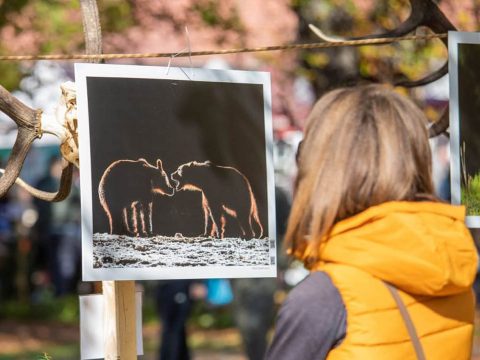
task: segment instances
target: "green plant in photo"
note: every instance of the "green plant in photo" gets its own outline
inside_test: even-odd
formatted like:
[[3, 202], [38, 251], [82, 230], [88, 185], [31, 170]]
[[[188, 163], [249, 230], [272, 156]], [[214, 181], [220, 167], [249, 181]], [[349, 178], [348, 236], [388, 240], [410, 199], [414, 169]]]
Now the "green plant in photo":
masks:
[[53, 358], [49, 355], [47, 353], [43, 353], [43, 355], [37, 360], [53, 360]]
[[465, 153], [465, 144], [463, 141], [460, 151], [460, 156], [462, 172], [461, 201], [466, 207], [466, 211], [467, 215], [480, 215], [480, 173], [475, 174], [473, 177], [469, 174], [468, 175], [466, 170]]
[[467, 186], [462, 186], [461, 192], [462, 200], [462, 204], [466, 205], [467, 211], [467, 215], [480, 215], [480, 174], [477, 174], [472, 177], [470, 176]]

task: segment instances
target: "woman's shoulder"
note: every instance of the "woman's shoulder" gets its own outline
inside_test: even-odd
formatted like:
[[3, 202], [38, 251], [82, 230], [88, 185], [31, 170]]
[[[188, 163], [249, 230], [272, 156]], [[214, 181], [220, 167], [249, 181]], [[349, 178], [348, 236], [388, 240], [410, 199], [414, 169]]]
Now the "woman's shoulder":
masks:
[[309, 275], [292, 290], [281, 307], [277, 320], [274, 339], [267, 355], [267, 359], [283, 360], [296, 358], [305, 359], [320, 359], [325, 358], [328, 352], [342, 341], [346, 332], [346, 311], [340, 295], [327, 274], [323, 272], [314, 272]]
[[345, 308], [339, 292], [326, 272], [316, 271], [311, 273], [291, 290], [286, 300], [286, 304], [303, 306], [310, 308], [330, 306], [341, 309]]

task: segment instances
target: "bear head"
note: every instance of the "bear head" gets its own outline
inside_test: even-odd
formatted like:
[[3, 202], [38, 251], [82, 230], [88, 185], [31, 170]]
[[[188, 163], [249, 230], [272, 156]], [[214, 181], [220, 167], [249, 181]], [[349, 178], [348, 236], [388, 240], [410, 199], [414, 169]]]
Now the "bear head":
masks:
[[149, 167], [152, 172], [151, 181], [152, 191], [158, 194], [170, 196], [173, 196], [175, 191], [174, 187], [171, 186], [168, 175], [166, 173], [163, 169], [162, 161], [157, 158], [156, 167], [149, 164], [145, 167]]
[[203, 170], [212, 166], [210, 161], [199, 162], [193, 161], [179, 166], [175, 172], [171, 174], [171, 179], [177, 191], [185, 190], [194, 191], [201, 191], [200, 187], [199, 187], [203, 180]]

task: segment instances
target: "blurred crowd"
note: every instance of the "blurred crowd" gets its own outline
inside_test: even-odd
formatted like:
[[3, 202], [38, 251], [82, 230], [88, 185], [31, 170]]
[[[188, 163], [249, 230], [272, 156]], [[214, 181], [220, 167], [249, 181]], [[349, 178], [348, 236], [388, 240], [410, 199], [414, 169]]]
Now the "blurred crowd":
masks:
[[[42, 296], [49, 294], [59, 296], [77, 291], [76, 287], [80, 277], [81, 239], [80, 234], [80, 194], [78, 173], [75, 173], [71, 194], [65, 201], [57, 203], [51, 203], [35, 199], [19, 186], [12, 188], [7, 195], [0, 200], [0, 300], [18, 299], [22, 301], [40, 301]], [[36, 187], [45, 191], [54, 192], [58, 190], [61, 171], [61, 161], [59, 157], [54, 156], [49, 159], [48, 171], [33, 182]]]

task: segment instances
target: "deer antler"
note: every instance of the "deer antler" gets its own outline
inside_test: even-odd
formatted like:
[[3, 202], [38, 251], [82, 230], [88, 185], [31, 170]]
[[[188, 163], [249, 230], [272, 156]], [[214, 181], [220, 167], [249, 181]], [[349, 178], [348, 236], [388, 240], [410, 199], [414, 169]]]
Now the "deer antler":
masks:
[[[421, 26], [429, 27], [434, 33], [445, 33], [451, 30], [456, 30], [455, 26], [448, 19], [433, 0], [410, 0], [411, 10], [409, 17], [395, 29], [379, 34], [374, 34], [360, 37], [346, 38], [335, 37], [327, 35], [314, 25], [310, 24], [309, 27], [318, 37], [327, 42], [335, 42], [347, 40], [373, 39], [376, 38], [390, 38], [404, 36]], [[416, 81], [404, 80], [398, 81], [393, 85], [407, 87], [413, 87], [422, 86], [435, 81], [448, 73], [448, 63], [445, 63], [441, 68], [421, 79]], [[439, 120], [432, 125], [429, 130], [429, 136], [434, 137], [444, 133], [448, 135], [447, 131], [449, 124], [448, 105]], [[448, 39], [441, 39], [444, 44], [448, 47]]]
[[[456, 30], [455, 26], [450, 22], [433, 0], [410, 0], [411, 6], [411, 11], [409, 17], [395, 29], [379, 34], [373, 34], [360, 37], [344, 38], [329, 36], [327, 35], [314, 25], [310, 24], [310, 28], [318, 37], [327, 42], [335, 42], [347, 40], [354, 40], [398, 37], [406, 35], [421, 26], [429, 27], [434, 33], [444, 33], [452, 30]], [[439, 79], [448, 72], [448, 65], [444, 64], [440, 69], [422, 79], [414, 81], [400, 81], [394, 84], [397, 86], [411, 87], [422, 86]], [[443, 43], [448, 47], [448, 39], [442, 39]]]
[[443, 112], [439, 119], [430, 126], [429, 131], [429, 137], [432, 138], [442, 134], [445, 134], [448, 138], [449, 136], [449, 132], [448, 134], [447, 130], [449, 126], [449, 112], [448, 105], [447, 107]]
[[33, 141], [41, 136], [40, 121], [41, 111], [36, 111], [25, 105], [8, 92], [4, 87], [0, 85], [0, 110], [2, 111], [14, 120], [18, 127], [18, 132], [17, 137], [6, 167], [6, 172], [0, 179], [0, 196], [4, 195], [14, 183], [20, 172], [24, 161]]
[[34, 110], [24, 104], [8, 92], [5, 88], [0, 85], [0, 110], [9, 116], [18, 125], [18, 134], [10, 156], [7, 163], [6, 169], [2, 171], [3, 175], [0, 179], [0, 197], [4, 196], [15, 182], [22, 186], [34, 196], [47, 201], [60, 201], [68, 196], [72, 178], [73, 165], [69, 164], [65, 162], [63, 167], [59, 190], [54, 193], [47, 192], [36, 189], [27, 184], [22, 180], [18, 178], [24, 162], [34, 140], [42, 136], [42, 110]]
[[[42, 116], [42, 110], [33, 110], [18, 100], [0, 85], [0, 110], [9, 116], [18, 125], [18, 134], [5, 170], [0, 169], [3, 174], [0, 178], [0, 197], [4, 196], [15, 182], [35, 197], [48, 201], [60, 201], [66, 198], [70, 192], [74, 164], [79, 167], [78, 152], [78, 144], [75, 91], [71, 84], [62, 84], [62, 98], [57, 112], [56, 119]], [[41, 137], [43, 133], [55, 134], [61, 141], [61, 151], [64, 158], [58, 192], [46, 192], [35, 188], [20, 179], [19, 175], [26, 157], [34, 140]], [[96, 0], [80, 0], [81, 5], [87, 53], [101, 53], [101, 33]]]

